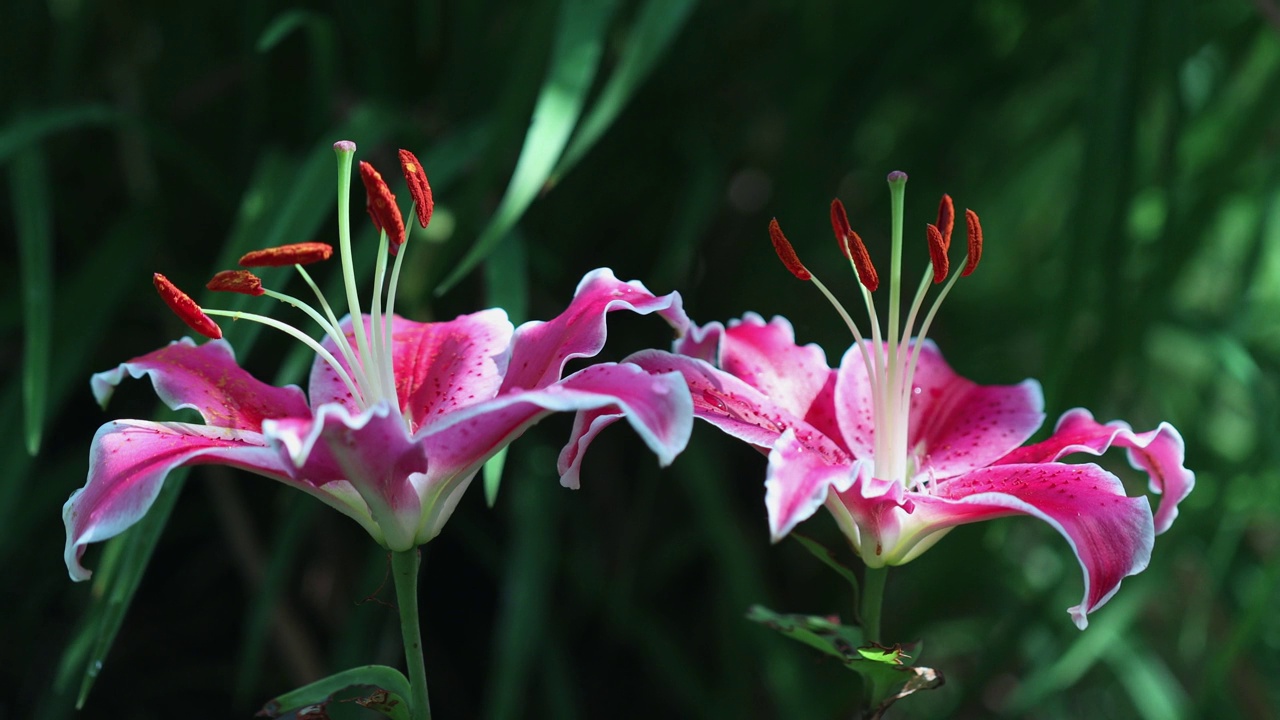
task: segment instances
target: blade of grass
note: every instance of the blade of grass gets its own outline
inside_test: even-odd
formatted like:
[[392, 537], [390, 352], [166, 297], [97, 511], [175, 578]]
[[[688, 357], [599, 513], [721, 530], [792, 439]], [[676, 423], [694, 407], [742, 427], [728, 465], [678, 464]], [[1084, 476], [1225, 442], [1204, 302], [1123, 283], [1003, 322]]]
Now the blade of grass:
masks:
[[44, 138], [55, 133], [92, 126], [109, 124], [121, 120], [121, 115], [110, 107], [103, 105], [85, 105], [65, 108], [47, 109], [21, 116], [10, 122], [0, 133], [0, 162], [6, 161], [13, 155], [38, 144]]
[[641, 10], [630, 31], [626, 46], [614, 71], [575, 133], [568, 147], [548, 179], [548, 186], [552, 186], [568, 173], [610, 127], [674, 39], [697, 4], [697, 0], [649, 0]]
[[53, 271], [53, 217], [48, 173], [41, 149], [34, 145], [16, 155], [10, 167], [10, 184], [15, 220], [23, 303], [24, 330], [23, 381], [24, 420], [26, 449], [29, 455], [36, 455], [40, 447], [46, 410], [52, 321]]
[[618, 0], [564, 0], [561, 8], [550, 67], [538, 97], [523, 147], [505, 195], [490, 220], [468, 252], [436, 288], [436, 296], [444, 294], [493, 251], [519, 220], [542, 189], [561, 154], [580, 116], [599, 64], [607, 28]]
[[[507, 238], [505, 252], [495, 253], [484, 262], [488, 297], [487, 306], [505, 308], [511, 322], [517, 326], [527, 318], [529, 280], [523, 239], [518, 229], [514, 229]], [[483, 470], [484, 491], [487, 505], [491, 508], [495, 505], [507, 454], [505, 447], [485, 463]]]

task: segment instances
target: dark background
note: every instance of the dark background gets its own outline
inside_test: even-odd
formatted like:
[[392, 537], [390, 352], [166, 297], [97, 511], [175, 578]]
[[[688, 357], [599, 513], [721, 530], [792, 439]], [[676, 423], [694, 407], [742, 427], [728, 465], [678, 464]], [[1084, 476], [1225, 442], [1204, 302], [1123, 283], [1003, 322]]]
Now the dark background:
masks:
[[[813, 288], [795, 281], [774, 259], [765, 226], [776, 215], [809, 265], [855, 309], [854, 281], [831, 241], [826, 205], [839, 196], [881, 268], [888, 263], [888, 170], [908, 171], [906, 268], [914, 280], [927, 261], [923, 230], [944, 191], [982, 215], [987, 245], [981, 268], [956, 286], [931, 332], [956, 370], [984, 384], [1042, 380], [1050, 419], [1077, 405], [1148, 430], [1166, 419], [1180, 428], [1199, 484], [1151, 560], [1080, 633], [1064, 611], [1081, 597], [1081, 574], [1065, 542], [1042, 523], [1017, 518], [958, 529], [918, 560], [889, 573], [885, 635], [925, 642], [918, 661], [946, 673], [944, 688], [900, 703], [894, 717], [1263, 717], [1276, 713], [1280, 637], [1276, 371], [1280, 355], [1280, 13], [1270, 0], [926, 3], [554, 2], [169, 3], [8, 0], [1, 11], [0, 156], [5, 171], [2, 321], [0, 419], [0, 718], [66, 718], [96, 658], [83, 718], [248, 717], [269, 698], [325, 674], [366, 663], [402, 661], [385, 555], [351, 521], [273, 483], [222, 468], [193, 470], [154, 546], [137, 531], [86, 556], [96, 582], [72, 585], [61, 562], [60, 504], [83, 483], [93, 429], [110, 418], [157, 416], [147, 383], [126, 383], [105, 414], [92, 402], [87, 377], [186, 333], [151, 290], [152, 271], [194, 288], [246, 248], [334, 237], [332, 142], [348, 138], [395, 183], [395, 148], [412, 148], [425, 164], [439, 205], [429, 242], [413, 247], [397, 308], [414, 319], [445, 318], [500, 303], [519, 319], [557, 314], [586, 270], [605, 265], [660, 292], [679, 290], [697, 321], [782, 313], [833, 359], [850, 343], [840, 320]], [[570, 419], [556, 416], [513, 445], [496, 508], [488, 509], [477, 481], [440, 537], [426, 547], [421, 596], [433, 706], [438, 718], [578, 717], [839, 718], [856, 712], [860, 684], [848, 670], [743, 618], [753, 602], [787, 612], [849, 613], [849, 587], [792, 541], [769, 545], [762, 501], [764, 458], [700, 423], [688, 451], [667, 471], [621, 426], [604, 434], [589, 453], [578, 493], [558, 487], [552, 469]], [[472, 271], [459, 264], [492, 220], [523, 151], [560, 153], [551, 138], [575, 126], [574, 87], [582, 88], [583, 117], [612, 105], [617, 118], [549, 183], [544, 172], [516, 184], [541, 191]], [[281, 336], [236, 329], [237, 357], [266, 380], [297, 381], [302, 357]], [[658, 320], [613, 317], [608, 358], [671, 340]], [[823, 513], [801, 528], [857, 563]], [[433, 292], [459, 267], [462, 281], [439, 297]], [[542, 134], [527, 136], [536, 104]], [[1108, 465], [1130, 479], [1120, 453]]]

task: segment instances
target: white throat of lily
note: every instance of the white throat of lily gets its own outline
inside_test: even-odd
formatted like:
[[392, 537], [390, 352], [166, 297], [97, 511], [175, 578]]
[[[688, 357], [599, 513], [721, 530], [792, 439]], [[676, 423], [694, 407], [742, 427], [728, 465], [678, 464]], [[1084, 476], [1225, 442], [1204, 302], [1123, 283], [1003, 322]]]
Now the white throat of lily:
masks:
[[[859, 235], [851, 229], [843, 205], [837, 198], [831, 204], [831, 223], [838, 245], [856, 273], [869, 320], [871, 334], [869, 343], [840, 301], [802, 264], [777, 222], [772, 220], [768, 229], [779, 259], [799, 279], [812, 282], [835, 308], [849, 328], [860, 351], [871, 389], [874, 448], [873, 457], [858, 459], [870, 463], [870, 474], [877, 482], [897, 484], [897, 491], [930, 492], [933, 478], [919, 471], [924, 447], [909, 447], [911, 398], [922, 390], [913, 384], [921, 348], [940, 305], [960, 277], [969, 275], [978, 265], [982, 248], [982, 232], [978, 217], [972, 210], [965, 210], [968, 244], [964, 265], [952, 272], [948, 257], [955, 216], [951, 197], [944, 195], [939, 206], [937, 223], [925, 227], [932, 266], [925, 271], [903, 319], [901, 265], [906, 174], [897, 170], [888, 175], [892, 212], [888, 315], [883, 337], [873, 295], [879, 285], [879, 276]], [[885, 564], [872, 548], [857, 548], [872, 567]], [[943, 285], [921, 319], [930, 286]]]
[[[334, 250], [329, 244], [315, 242], [299, 243], [249, 252], [238, 261], [243, 268], [293, 266], [316, 296], [319, 309], [298, 298], [263, 287], [260, 279], [249, 270], [220, 271], [206, 286], [211, 290], [270, 297], [300, 309], [317, 324], [342, 356], [342, 361], [307, 333], [281, 320], [253, 313], [203, 308], [159, 273], [154, 274], [154, 283], [162, 299], [190, 328], [212, 339], [221, 339], [222, 331], [210, 315], [252, 321], [282, 331], [306, 345], [328, 364], [345, 385], [358, 409], [362, 411], [382, 403], [404, 419], [398, 400], [392, 357], [394, 307], [398, 280], [405, 255], [403, 248], [413, 227], [403, 221], [394, 197], [378, 172], [369, 163], [361, 162], [359, 168], [367, 193], [367, 209], [380, 235], [368, 328], [364, 322], [352, 258], [349, 203], [355, 143], [341, 140], [334, 145], [339, 170], [338, 193], [339, 247], [351, 337], [342, 329], [339, 318], [303, 265], [330, 258]], [[432, 193], [421, 165], [410, 151], [400, 150], [399, 157], [420, 226], [427, 227], [433, 210]], [[387, 280], [388, 253], [396, 258]]]

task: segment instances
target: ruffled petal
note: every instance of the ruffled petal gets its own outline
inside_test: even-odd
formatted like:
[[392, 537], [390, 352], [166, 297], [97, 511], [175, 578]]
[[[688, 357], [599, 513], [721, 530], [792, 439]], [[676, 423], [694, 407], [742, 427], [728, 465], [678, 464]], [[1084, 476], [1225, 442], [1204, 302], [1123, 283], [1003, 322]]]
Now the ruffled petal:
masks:
[[767, 323], [757, 314], [749, 313], [740, 320], [731, 322], [720, 345], [718, 363], [720, 368], [747, 383], [796, 416], [805, 417], [834, 374], [827, 362], [824, 351], [816, 345], [798, 346], [795, 342], [793, 327], [785, 318], [776, 317]]
[[394, 552], [415, 547], [414, 539], [421, 514], [421, 500], [410, 475], [425, 473], [428, 468], [428, 457], [423, 446], [409, 435], [400, 415], [385, 403], [380, 403], [355, 415], [339, 403], [319, 406], [314, 419], [290, 419], [264, 422], [263, 435], [292, 466], [296, 475], [317, 486], [340, 480], [348, 481], [368, 506], [374, 523], [380, 528], [383, 543]]
[[[988, 465], [1026, 441], [1043, 423], [1043, 399], [1039, 384], [1033, 380], [1010, 386], [981, 386], [958, 375], [948, 366], [934, 343], [926, 340], [921, 346], [914, 377], [907, 450], [919, 454], [918, 472], [942, 479]], [[876, 429], [872, 420], [871, 384], [868, 380], [861, 349], [856, 345], [845, 354], [836, 387], [836, 409], [846, 441], [856, 456], [869, 458], [874, 448]]]
[[719, 349], [725, 330], [724, 325], [716, 320], [703, 326], [689, 325], [685, 333], [681, 334], [673, 343], [673, 352], [683, 355], [700, 359], [713, 364], [717, 364], [719, 357]]
[[830, 464], [847, 464], [850, 460], [848, 453], [836, 442], [750, 385], [702, 360], [655, 350], [647, 350], [630, 355], [625, 361], [641, 367], [651, 374], [678, 372], [684, 377], [692, 396], [695, 416], [709, 422], [728, 434], [755, 446], [763, 451], [772, 447], [785, 430], [792, 427], [797, 440], [812, 451], [818, 453]]
[[165, 347], [121, 364], [112, 370], [92, 375], [91, 386], [98, 403], [104, 407], [126, 374], [136, 379], [149, 376], [160, 399], [171, 409], [193, 409], [200, 413], [206, 423], [215, 427], [258, 431], [264, 419], [309, 415], [306, 398], [297, 386], [275, 387], [257, 380], [237, 364], [230, 344], [223, 340], [211, 341], [198, 346], [189, 338], [184, 338]]
[[656, 297], [639, 281], [621, 282], [606, 267], [587, 274], [580, 283], [568, 308], [553, 320], [526, 322], [516, 329], [510, 365], [502, 387], [503, 393], [518, 389], [536, 389], [545, 387], [559, 380], [565, 365], [570, 359], [595, 356], [604, 346], [606, 334], [605, 315], [611, 311], [626, 309], [642, 315], [658, 312], [681, 334], [690, 326], [678, 292]]
[[1141, 572], [1148, 564], [1154, 542], [1155, 529], [1149, 502], [1145, 497], [1128, 498], [1118, 478], [1094, 464], [1071, 465], [1052, 463], [997, 465], [939, 483], [933, 495], [913, 494], [914, 510], [901, 520], [904, 525], [897, 553], [902, 554], [904, 562], [919, 554], [911, 549], [931, 534], [953, 526], [1015, 514], [1031, 515], [1047, 522], [1067, 540], [1083, 568], [1085, 589], [1082, 602], [1068, 610], [1079, 629], [1087, 626], [1087, 614], [1097, 609], [1114, 595], [1124, 577]]
[[1078, 451], [1099, 456], [1113, 445], [1126, 448], [1131, 467], [1148, 473], [1150, 491], [1162, 495], [1155, 517], [1155, 530], [1157, 534], [1167, 531], [1178, 514], [1177, 506], [1194, 488], [1195, 474], [1185, 467], [1185, 444], [1179, 432], [1169, 423], [1161, 423], [1155, 430], [1135, 434], [1128, 424], [1118, 420], [1103, 424], [1098, 423], [1087, 409], [1078, 408], [1069, 411], [1061, 417], [1052, 436], [1045, 441], [1014, 450], [999, 460], [998, 464], [1052, 462]]
[[96, 433], [91, 446], [88, 478], [84, 487], [74, 492], [64, 505], [63, 516], [67, 536], [64, 557], [72, 580], [86, 580], [92, 574], [79, 563], [86, 545], [118, 535], [142, 518], [151, 507], [170, 471], [184, 465], [221, 464], [248, 470], [314, 493], [314, 489], [292, 478], [288, 469], [260, 434], [251, 431], [182, 423], [164, 423], [122, 419], [104, 424]]
[[[677, 374], [651, 375], [634, 365], [603, 363], [588, 367], [547, 388], [504, 394], [487, 403], [467, 408], [426, 429], [420, 437], [432, 461], [425, 483], [431, 496], [456, 497], [483, 463], [545, 416], [553, 412], [598, 410], [614, 419], [624, 417], [665, 466], [686, 446], [692, 427], [692, 403], [682, 379]], [[562, 463], [562, 484], [574, 487], [585, 442], [574, 445], [574, 456]], [[420, 532], [419, 543], [431, 538], [446, 518], [426, 524]]]
[[844, 492], [851, 486], [857, 469], [848, 464], [832, 464], [797, 440], [794, 429], [788, 428], [770, 451], [766, 479], [766, 505], [772, 542], [777, 542], [787, 535], [798, 523], [810, 517], [826, 502], [829, 491]]

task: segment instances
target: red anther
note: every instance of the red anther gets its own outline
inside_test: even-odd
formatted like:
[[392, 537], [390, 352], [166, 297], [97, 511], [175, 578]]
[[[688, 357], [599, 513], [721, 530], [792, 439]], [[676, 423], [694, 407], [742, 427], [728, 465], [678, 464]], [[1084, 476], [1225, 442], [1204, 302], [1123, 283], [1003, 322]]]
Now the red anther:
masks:
[[812, 275], [799, 259], [791, 243], [787, 240], [775, 218], [770, 221], [769, 232], [775, 251], [781, 261], [788, 270], [799, 279], [803, 281], [808, 281], [812, 279]]
[[244, 267], [278, 267], [298, 264], [303, 265], [323, 261], [331, 257], [333, 253], [333, 247], [323, 242], [304, 242], [251, 251], [240, 258], [238, 264]]
[[927, 228], [928, 247], [934, 274], [933, 280], [935, 284], [940, 283], [947, 277], [949, 270], [949, 261], [945, 239], [937, 226], [928, 223]]
[[265, 293], [260, 278], [246, 270], [228, 270], [217, 273], [207, 284], [205, 288], [217, 292], [232, 292], [255, 296], [260, 296]]
[[430, 221], [434, 207], [431, 189], [423, 167], [414, 154], [407, 150], [401, 149], [399, 155], [402, 170], [411, 196], [415, 203], [416, 212], [420, 226], [425, 229]]
[[981, 259], [983, 241], [981, 228], [978, 216], [971, 210], [966, 209], [966, 217], [968, 240], [968, 253], [965, 267], [961, 275], [966, 276], [973, 272]]
[[874, 292], [878, 287], [878, 274], [872, 263], [868, 252], [860, 236], [854, 231], [850, 230], [846, 240], [846, 244], [849, 250], [848, 254], [854, 265], [859, 279], [869, 292]]
[[380, 174], [369, 163], [361, 161], [359, 166], [362, 180], [367, 192], [367, 209], [376, 229], [387, 233], [390, 246], [390, 252], [395, 255], [406, 238], [403, 220], [394, 196]]
[[949, 195], [944, 194], [939, 205], [937, 226], [940, 230], [942, 235], [944, 249], [949, 252], [954, 224], [954, 208], [952, 200]]
[[839, 198], [832, 200], [830, 211], [832, 229], [842, 253], [847, 259], [853, 260], [853, 256], [849, 247], [849, 234], [852, 232], [845, 209]]
[[179, 289], [161, 273], [153, 273], [153, 282], [161, 298], [170, 309], [193, 330], [209, 338], [216, 340], [222, 338], [222, 332], [220, 328], [198, 305], [192, 298]]

